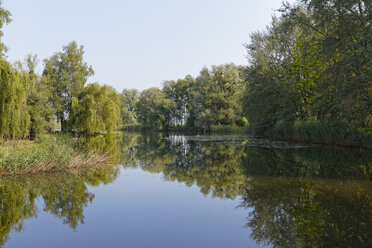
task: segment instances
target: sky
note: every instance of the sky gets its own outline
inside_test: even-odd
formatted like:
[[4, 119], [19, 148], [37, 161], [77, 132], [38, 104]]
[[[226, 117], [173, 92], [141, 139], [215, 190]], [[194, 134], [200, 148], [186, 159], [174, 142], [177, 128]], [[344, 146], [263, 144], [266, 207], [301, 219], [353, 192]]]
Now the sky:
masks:
[[264, 29], [270, 22], [272, 16], [281, 5], [282, 0], [123, 0], [2, 0], [2, 6], [12, 13], [13, 22], [5, 27], [3, 41], [9, 49], [8, 60], [12, 62], [23, 60], [28, 53], [37, 54], [39, 59], [39, 72], [41, 72], [44, 59], [62, 50], [62, 47], [72, 41], [84, 46], [84, 60], [93, 67], [96, 74], [87, 81], [110, 85], [120, 91], [124, 88], [134, 88], [141, 90], [152, 87], [160, 87], [164, 80], [176, 80], [187, 75], [197, 76], [204, 66], [232, 63], [243, 65], [247, 65], [246, 52], [243, 44], [249, 42], [249, 36], [252, 32]]

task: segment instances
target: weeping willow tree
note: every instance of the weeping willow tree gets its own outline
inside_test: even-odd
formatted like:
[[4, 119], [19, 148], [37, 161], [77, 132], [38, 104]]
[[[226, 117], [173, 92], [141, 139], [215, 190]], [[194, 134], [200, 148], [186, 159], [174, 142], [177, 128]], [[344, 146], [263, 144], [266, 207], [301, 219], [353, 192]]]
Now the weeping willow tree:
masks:
[[101, 86], [96, 83], [87, 85], [79, 95], [77, 98], [72, 98], [72, 106], [68, 121], [68, 124], [73, 131], [80, 134], [110, 133], [116, 128], [120, 120], [120, 95], [110, 86]]
[[[0, 138], [22, 138], [28, 136], [29, 118], [26, 102], [27, 98], [26, 93], [26, 86], [22, 82], [19, 74], [4, 58], [7, 48], [0, 40]], [[0, 0], [0, 39], [3, 35], [2, 30], [3, 26], [11, 22], [11, 13], [7, 10], [1, 7], [2, 1]]]
[[31, 139], [46, 133], [51, 129], [53, 125], [54, 115], [55, 110], [50, 102], [51, 92], [50, 88], [48, 88], [47, 83], [45, 77], [40, 76], [35, 73], [35, 69], [37, 65], [38, 60], [36, 55], [28, 54], [25, 59], [24, 63], [18, 62], [17, 65], [18, 66], [17, 71], [19, 71], [22, 84], [26, 86], [27, 94], [27, 109], [29, 116], [30, 120], [29, 131], [29, 135]]
[[0, 62], [0, 137], [5, 138], [11, 138], [15, 139], [27, 137], [29, 133], [30, 119], [27, 107], [27, 85], [25, 85], [19, 73], [11, 67], [11, 65], [5, 60], [1, 59]]

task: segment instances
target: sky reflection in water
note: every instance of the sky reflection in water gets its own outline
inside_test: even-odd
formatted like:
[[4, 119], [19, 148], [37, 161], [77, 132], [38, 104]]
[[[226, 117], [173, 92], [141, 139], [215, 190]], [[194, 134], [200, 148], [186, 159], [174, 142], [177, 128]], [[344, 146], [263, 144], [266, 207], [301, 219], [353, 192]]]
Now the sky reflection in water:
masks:
[[369, 247], [372, 243], [371, 222], [371, 170], [372, 154], [360, 151], [319, 147], [310, 147], [263, 140], [256, 140], [246, 136], [225, 135], [211, 136], [184, 136], [157, 134], [144, 135], [123, 133], [117, 139], [97, 138], [93, 140], [91, 149], [108, 147], [121, 166], [54, 175], [34, 177], [6, 178], [0, 179], [0, 243], [8, 247], [266, 247]]

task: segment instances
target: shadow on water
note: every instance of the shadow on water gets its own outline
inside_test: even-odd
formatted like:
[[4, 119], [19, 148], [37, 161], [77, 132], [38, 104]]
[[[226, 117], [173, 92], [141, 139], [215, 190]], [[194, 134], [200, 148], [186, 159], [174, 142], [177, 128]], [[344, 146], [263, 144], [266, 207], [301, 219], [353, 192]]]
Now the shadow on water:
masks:
[[[311, 147], [259, 140], [246, 136], [233, 135], [203, 136], [186, 136], [156, 133], [150, 134], [123, 133], [119, 136], [113, 137], [97, 136], [85, 142], [90, 149], [97, 151], [109, 151], [117, 163], [126, 168], [139, 168], [150, 173], [159, 173], [163, 175], [164, 180], [183, 183], [189, 186], [196, 185], [205, 196], [227, 199], [238, 199], [240, 209], [246, 209], [247, 215], [244, 226], [251, 231], [251, 236], [257, 243], [275, 247], [372, 247], [372, 213], [372, 153], [362, 151], [333, 149], [324, 147]], [[41, 176], [4, 178], [0, 180], [0, 246], [4, 245], [11, 230], [22, 231], [24, 220], [36, 217], [38, 210], [34, 201], [40, 197], [44, 201], [43, 210], [61, 219], [72, 228], [76, 228], [80, 223], [84, 223], [84, 208], [94, 200], [94, 195], [88, 191], [87, 186], [113, 182], [118, 175], [119, 166], [110, 166], [79, 171]]]

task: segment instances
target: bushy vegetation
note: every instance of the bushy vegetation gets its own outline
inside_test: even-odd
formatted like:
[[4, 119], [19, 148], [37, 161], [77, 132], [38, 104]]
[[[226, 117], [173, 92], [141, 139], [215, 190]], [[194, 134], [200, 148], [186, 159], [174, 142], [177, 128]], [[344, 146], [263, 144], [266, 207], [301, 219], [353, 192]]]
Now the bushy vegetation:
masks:
[[[12, 65], [4, 59], [5, 46], [0, 42], [0, 139], [16, 139], [34, 138], [53, 130], [56, 122], [60, 123], [62, 131], [87, 135], [101, 133], [109, 133], [116, 129], [120, 118], [120, 97], [112, 87], [95, 84], [86, 85], [88, 78], [94, 74], [92, 67], [87, 65], [83, 58], [84, 52], [83, 46], [79, 46], [75, 41], [63, 47], [63, 51], [56, 53], [49, 58], [44, 60], [44, 69], [42, 75], [36, 75], [35, 70], [38, 60], [36, 55], [28, 54], [24, 62], [18, 62]], [[10, 22], [10, 13], [0, 7], [0, 27]]]
[[293, 127], [290, 128], [282, 123], [277, 124], [274, 128], [266, 133], [271, 137], [279, 139], [285, 139], [308, 143], [326, 144], [331, 145], [346, 146], [365, 147], [371, 149], [372, 147], [372, 133], [361, 129], [356, 129], [351, 126], [341, 125], [339, 123], [335, 123], [316, 121], [307, 120], [303, 121], [296, 121]]
[[310, 0], [303, 0], [294, 5], [283, 5], [281, 17], [273, 18], [271, 25], [264, 31], [252, 34], [250, 43], [246, 45], [250, 65], [247, 69], [247, 82], [244, 100], [244, 109], [251, 126], [256, 133], [276, 137], [304, 140], [311, 142], [331, 144], [365, 146], [371, 147], [372, 114], [372, 43], [370, 15], [372, 10], [368, 1], [351, 0], [347, 1], [328, 0], [324, 1]]
[[233, 64], [224, 64], [226, 65], [212, 66], [210, 69], [206, 67], [202, 69], [199, 76], [195, 78], [189, 75], [182, 79], [175, 81], [164, 81], [162, 89], [152, 88], [145, 90], [140, 93], [134, 90], [124, 90], [121, 97], [124, 105], [121, 109], [121, 113], [122, 123], [126, 125], [135, 125], [138, 123], [150, 129], [161, 130], [177, 129], [181, 129], [199, 131], [211, 131], [213, 126], [229, 126], [233, 128], [236, 126], [244, 127], [247, 123], [243, 115], [242, 101], [244, 90], [244, 68]]
[[97, 151], [88, 146], [89, 142], [80, 142], [67, 135], [45, 135], [38, 138], [33, 142], [14, 142], [10, 141], [0, 145], [0, 175], [32, 173], [47, 171], [56, 171], [60, 170], [73, 169], [77, 167], [91, 166], [101, 163], [106, 163], [109, 161], [109, 157], [101, 150]]

